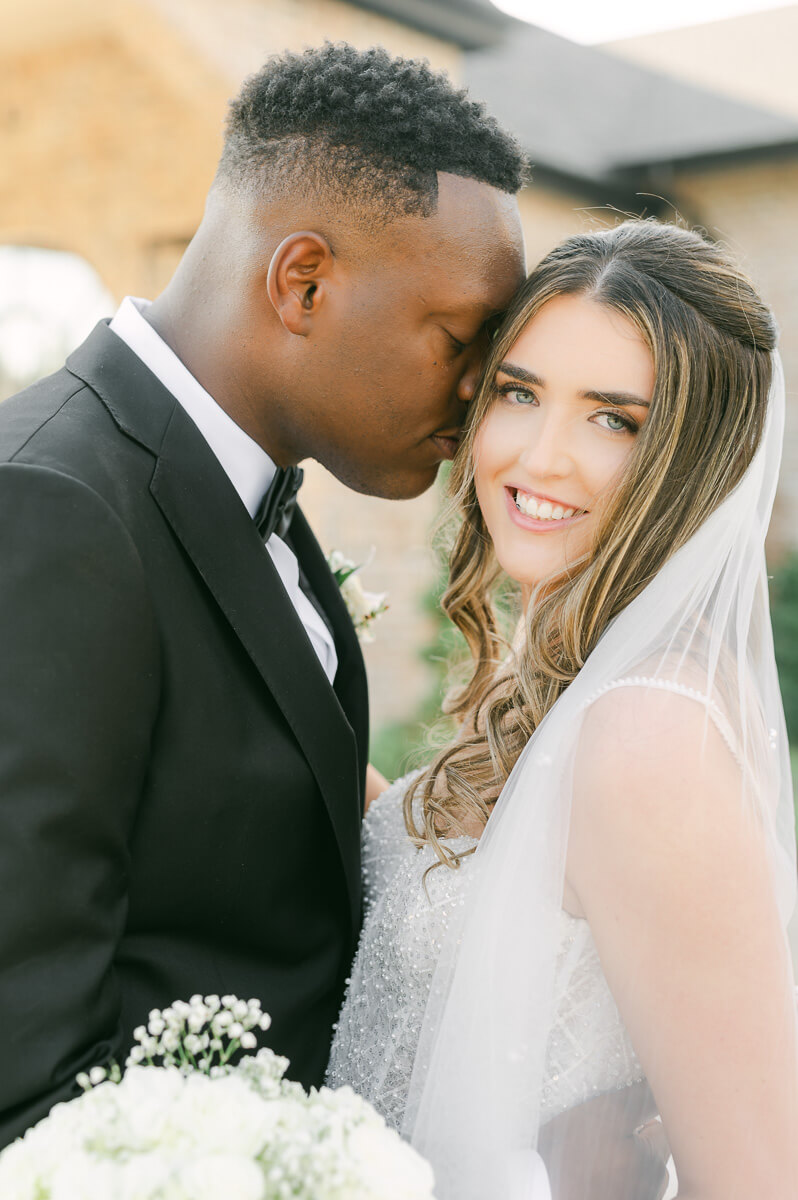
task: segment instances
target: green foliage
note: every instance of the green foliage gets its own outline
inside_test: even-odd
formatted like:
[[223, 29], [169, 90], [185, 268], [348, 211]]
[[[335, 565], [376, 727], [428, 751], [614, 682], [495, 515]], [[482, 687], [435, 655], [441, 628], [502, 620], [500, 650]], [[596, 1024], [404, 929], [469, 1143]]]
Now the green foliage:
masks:
[[429, 758], [433, 726], [436, 734], [443, 733], [445, 722], [441, 722], [441, 708], [446, 689], [448, 675], [452, 662], [462, 658], [465, 651], [465, 644], [461, 636], [441, 610], [441, 599], [448, 578], [442, 568], [434, 584], [421, 598], [422, 609], [433, 618], [435, 628], [431, 642], [420, 651], [420, 657], [430, 667], [432, 679], [429, 691], [415, 715], [407, 720], [390, 723], [377, 730], [372, 739], [370, 752], [371, 762], [389, 779], [393, 779], [422, 764]]
[[771, 587], [771, 610], [776, 658], [788, 732], [791, 743], [798, 744], [798, 554], [793, 554], [773, 575]]

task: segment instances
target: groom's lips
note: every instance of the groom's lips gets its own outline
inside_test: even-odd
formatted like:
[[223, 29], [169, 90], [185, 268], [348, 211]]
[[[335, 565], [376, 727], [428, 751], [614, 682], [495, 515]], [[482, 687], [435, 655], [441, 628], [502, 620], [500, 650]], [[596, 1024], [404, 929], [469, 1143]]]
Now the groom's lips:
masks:
[[444, 433], [439, 433], [431, 436], [431, 440], [437, 447], [442, 457], [447, 460], [451, 460], [454, 458], [459, 446], [459, 435]]

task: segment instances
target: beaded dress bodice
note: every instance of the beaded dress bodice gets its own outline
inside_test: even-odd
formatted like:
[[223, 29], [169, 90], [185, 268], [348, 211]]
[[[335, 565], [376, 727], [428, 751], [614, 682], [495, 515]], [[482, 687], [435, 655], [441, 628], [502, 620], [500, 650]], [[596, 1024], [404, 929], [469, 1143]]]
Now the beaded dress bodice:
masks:
[[[373, 802], [363, 824], [363, 859], [366, 918], [333, 1043], [326, 1081], [332, 1087], [348, 1084], [371, 1103], [396, 1129], [401, 1126], [422, 1021], [442, 939], [455, 908], [464, 902], [473, 860], [467, 856], [456, 871], [443, 867], [424, 873], [438, 859], [429, 845], [417, 850], [406, 833], [401, 805], [409, 777], [399, 780]], [[601, 969], [598, 954], [587, 923], [562, 912], [555, 992], [555, 1017], [549, 1037], [541, 1111], [543, 1122], [597, 1094], [624, 1086], [644, 1076]], [[453, 852], [474, 846], [471, 838], [457, 837], [448, 843]]]

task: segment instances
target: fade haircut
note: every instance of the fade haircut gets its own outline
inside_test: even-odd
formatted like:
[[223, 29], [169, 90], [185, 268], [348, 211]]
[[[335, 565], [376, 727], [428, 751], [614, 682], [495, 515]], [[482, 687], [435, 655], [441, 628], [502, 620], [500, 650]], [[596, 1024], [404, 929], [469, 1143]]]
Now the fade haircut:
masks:
[[381, 47], [361, 52], [350, 45], [326, 43], [320, 47], [271, 57], [260, 71], [248, 78], [230, 106], [217, 180], [229, 186], [278, 196], [294, 189], [313, 190], [342, 206], [368, 208], [385, 222], [402, 215], [432, 215], [437, 205], [437, 172], [445, 172], [483, 182], [507, 193], [516, 193], [525, 181], [526, 163], [518, 145], [479, 104], [422, 61], [393, 58]]

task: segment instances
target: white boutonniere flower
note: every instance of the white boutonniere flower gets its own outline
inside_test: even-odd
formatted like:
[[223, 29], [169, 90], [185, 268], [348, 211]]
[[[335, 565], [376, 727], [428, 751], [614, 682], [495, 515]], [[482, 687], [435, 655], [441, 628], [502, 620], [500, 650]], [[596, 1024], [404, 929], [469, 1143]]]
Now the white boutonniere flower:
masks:
[[361, 644], [374, 642], [373, 624], [378, 617], [387, 610], [386, 593], [374, 593], [365, 591], [357, 574], [366, 564], [356, 564], [340, 551], [334, 549], [328, 556], [328, 564], [338, 585]]

